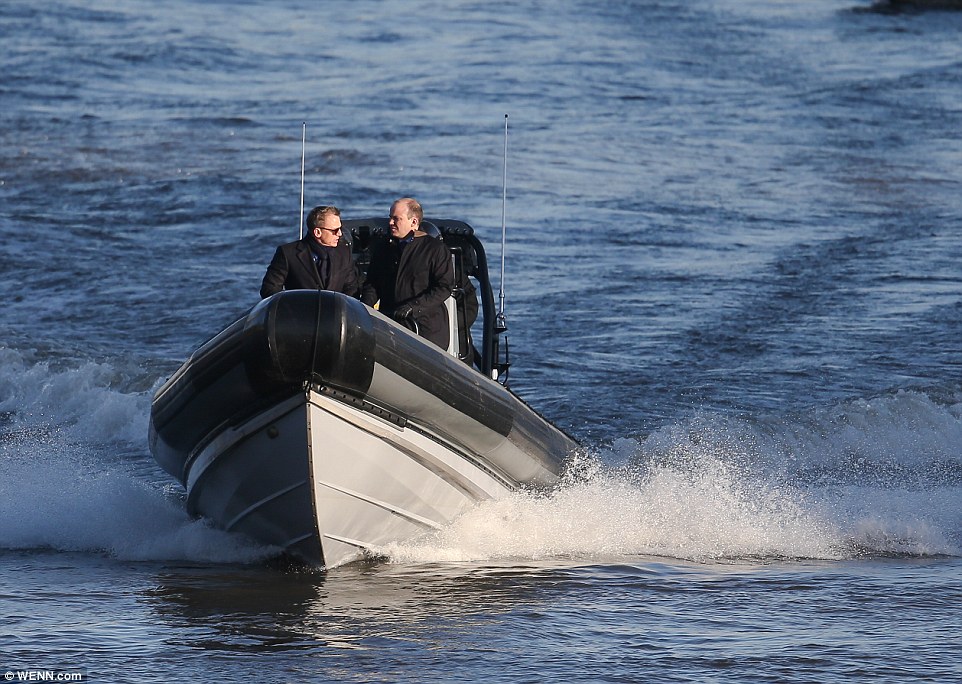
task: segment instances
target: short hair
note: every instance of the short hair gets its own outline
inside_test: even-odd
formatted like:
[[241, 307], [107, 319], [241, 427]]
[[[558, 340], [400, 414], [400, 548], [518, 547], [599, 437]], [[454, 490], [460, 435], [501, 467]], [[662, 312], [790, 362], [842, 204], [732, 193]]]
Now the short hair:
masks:
[[340, 216], [340, 211], [336, 206], [330, 205], [321, 205], [313, 208], [309, 213], [306, 220], [306, 225], [309, 230], [312, 231], [316, 229], [321, 221], [323, 216], [330, 215]]
[[423, 219], [423, 210], [421, 204], [416, 199], [408, 197], [398, 199], [396, 203], [402, 203], [407, 207], [408, 217], [417, 217], [419, 224]]

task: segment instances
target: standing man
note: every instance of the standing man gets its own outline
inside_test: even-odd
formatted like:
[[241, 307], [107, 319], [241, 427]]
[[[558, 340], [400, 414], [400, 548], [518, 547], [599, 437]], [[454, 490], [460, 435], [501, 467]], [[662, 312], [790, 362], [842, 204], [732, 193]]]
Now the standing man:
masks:
[[278, 247], [263, 279], [260, 294], [263, 299], [285, 289], [321, 289], [341, 292], [355, 298], [360, 294], [359, 280], [349, 245], [341, 239], [340, 210], [334, 206], [318, 206], [310, 211], [306, 220], [307, 234], [301, 239]]
[[380, 300], [380, 311], [407, 325], [441, 348], [446, 349], [449, 343], [449, 322], [444, 302], [450, 296], [455, 285], [455, 274], [450, 254], [441, 241], [420, 230], [423, 213], [421, 205], [414, 198], [401, 198], [394, 202], [390, 211], [389, 223], [392, 237], [373, 252], [366, 279], [363, 285], [361, 300], [370, 307]]

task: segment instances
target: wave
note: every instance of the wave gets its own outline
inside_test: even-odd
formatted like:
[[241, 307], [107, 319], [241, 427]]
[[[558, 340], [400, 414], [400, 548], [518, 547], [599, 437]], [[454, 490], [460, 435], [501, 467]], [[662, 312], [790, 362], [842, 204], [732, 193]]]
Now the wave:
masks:
[[0, 500], [0, 547], [12, 550], [47, 549], [105, 554], [121, 560], [147, 561], [252, 562], [273, 555], [270, 549], [261, 548], [242, 538], [210, 528], [202, 521], [189, 519], [183, 510], [183, 503], [171, 488], [154, 486], [121, 470], [108, 470], [85, 454], [58, 448], [48, 447], [22, 451], [17, 459], [0, 452], [0, 476], [5, 482]]
[[[566, 558], [593, 560], [638, 556], [656, 556], [708, 562], [808, 559], [840, 560], [882, 556], [956, 556], [962, 553], [962, 404], [904, 390], [888, 396], [849, 402], [798, 415], [742, 417], [705, 413], [666, 426], [642, 438], [623, 438], [585, 451], [571, 460], [561, 484], [549, 492], [521, 492], [473, 508], [445, 528], [415, 541], [373, 550], [373, 554], [394, 563], [464, 562]], [[122, 560], [179, 560], [220, 563], [261, 562], [277, 552], [213, 528], [185, 514], [182, 490], [151, 460], [145, 439], [152, 389], [133, 391], [127, 374], [111, 364], [91, 362], [67, 368], [30, 360], [18, 352], [0, 348], [0, 549], [46, 549], [100, 553]]]
[[962, 532], [962, 404], [939, 404], [921, 393], [900, 392], [894, 396], [852, 402], [801, 416], [749, 420], [706, 414], [667, 427], [641, 440], [620, 439], [608, 448], [580, 455], [569, 467], [563, 485], [546, 495], [521, 493], [476, 507], [445, 529], [411, 543], [380, 548], [378, 553], [395, 562], [468, 561], [563, 557], [593, 559], [645, 555], [711, 562], [805, 559], [843, 560], [870, 557], [960, 555]]
[[208, 562], [250, 562], [269, 556], [277, 550], [261, 548], [242, 538], [219, 531], [187, 516], [179, 486], [173, 485], [148, 456], [146, 437], [151, 392], [127, 392], [116, 387], [127, 383], [117, 367], [91, 362], [72, 368], [56, 368], [47, 362], [32, 363], [19, 352], [0, 348], [0, 549], [45, 549], [99, 553], [124, 560], [182, 560]]

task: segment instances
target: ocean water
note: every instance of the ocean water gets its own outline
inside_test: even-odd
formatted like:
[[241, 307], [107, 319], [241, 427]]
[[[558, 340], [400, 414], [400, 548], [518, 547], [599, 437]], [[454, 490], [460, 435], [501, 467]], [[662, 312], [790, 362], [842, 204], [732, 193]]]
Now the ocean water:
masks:
[[[962, 68], [962, 13], [873, 6], [864, 0], [648, 0], [608, 2], [257, 1], [5, 0], [0, 7], [0, 530], [0, 669], [12, 679], [82, 673], [90, 682], [251, 681], [943, 682], [962, 679]], [[499, 262], [505, 114], [508, 118], [505, 303], [512, 354], [511, 388], [584, 445], [557, 489], [545, 495], [520, 494], [479, 507], [430, 537], [379, 550], [379, 559], [326, 571], [279, 567], [268, 550], [187, 517], [180, 488], [152, 461], [145, 442], [151, 395], [197, 346], [253, 303], [273, 248], [298, 235], [301, 125], [307, 122], [306, 202], [338, 204], [347, 217], [384, 215], [396, 196], [416, 195], [430, 215], [468, 220]]]

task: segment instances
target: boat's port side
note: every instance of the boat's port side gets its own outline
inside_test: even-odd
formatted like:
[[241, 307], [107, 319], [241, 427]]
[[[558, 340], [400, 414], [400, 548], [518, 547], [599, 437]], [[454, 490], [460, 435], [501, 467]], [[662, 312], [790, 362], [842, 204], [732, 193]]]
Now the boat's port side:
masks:
[[312, 488], [325, 565], [330, 567], [358, 559], [364, 553], [377, 553], [378, 548], [390, 542], [415, 538], [449, 523], [478, 502], [502, 496], [514, 488], [509, 481], [437, 436], [416, 428], [410, 421], [403, 428], [374, 414], [320, 393], [311, 393], [308, 416], [309, 421]]
[[387, 408], [380, 406], [365, 399], [361, 399], [351, 395], [323, 385], [312, 385], [311, 389], [316, 392], [330, 397], [338, 401], [352, 406], [360, 410], [369, 412], [376, 416], [401, 428], [405, 427], [407, 423], [407, 418], [402, 415]]

